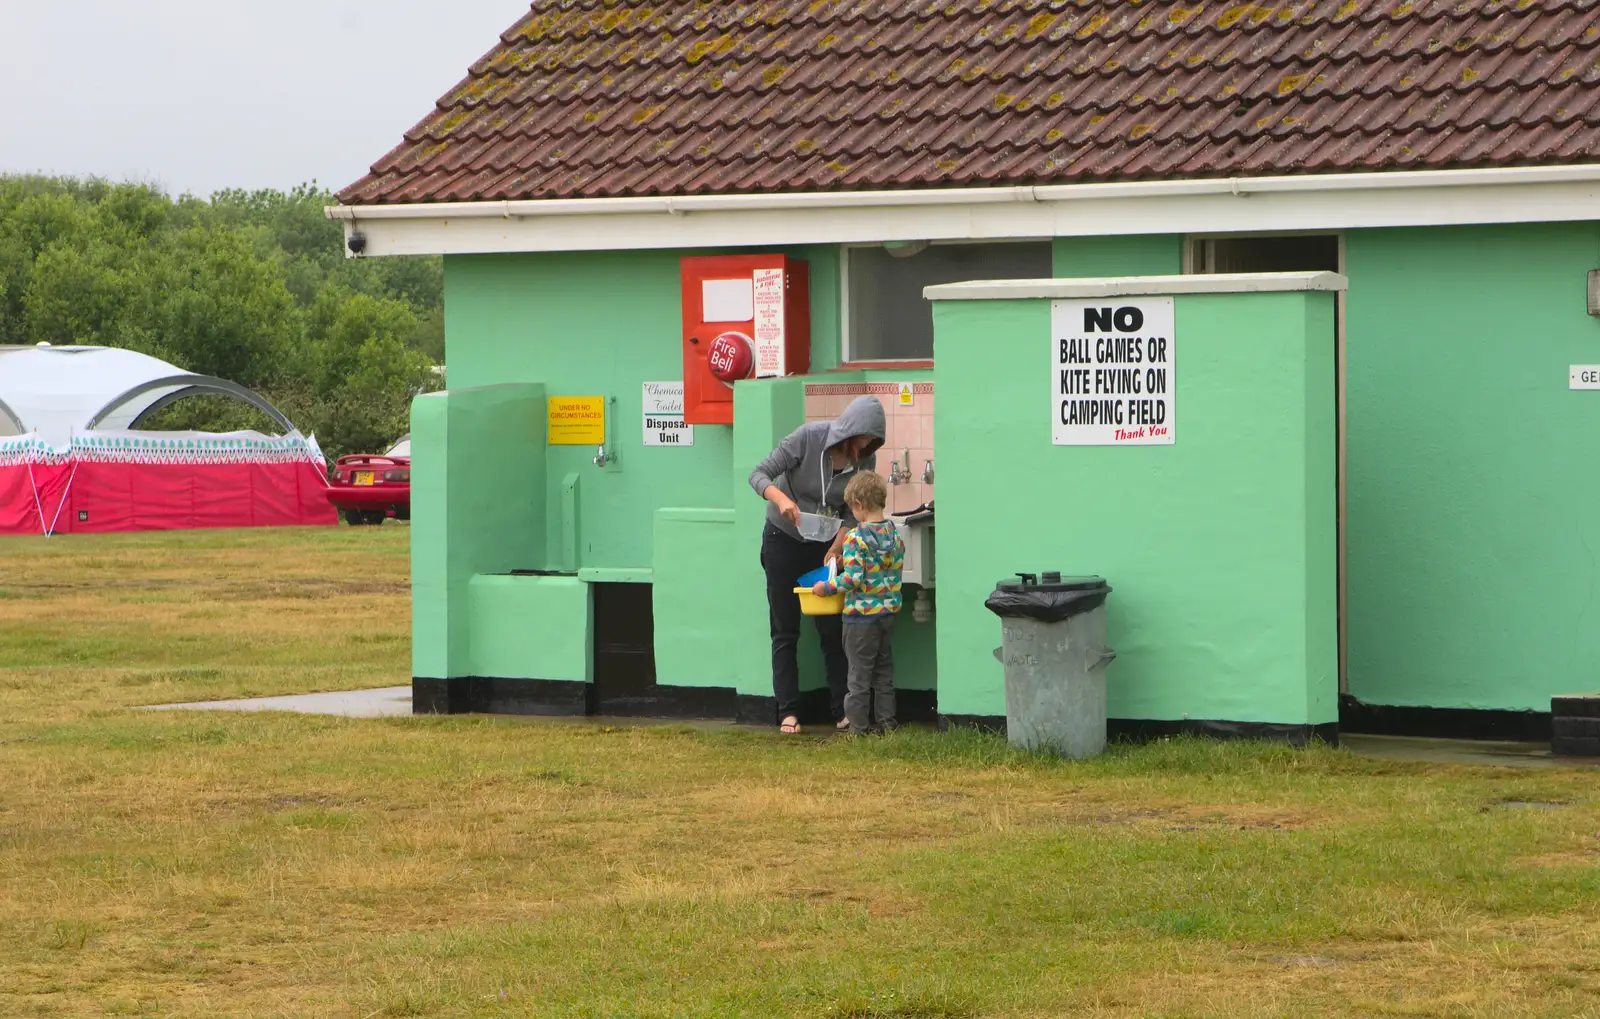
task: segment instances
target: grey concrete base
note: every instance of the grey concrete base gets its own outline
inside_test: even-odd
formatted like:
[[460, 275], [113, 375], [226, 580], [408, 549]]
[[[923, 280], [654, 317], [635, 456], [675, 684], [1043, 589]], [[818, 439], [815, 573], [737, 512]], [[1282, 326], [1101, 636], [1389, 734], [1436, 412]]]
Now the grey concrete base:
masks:
[[149, 706], [148, 710], [276, 711], [306, 714], [366, 718], [412, 715], [411, 686], [396, 686], [384, 688], [179, 704]]

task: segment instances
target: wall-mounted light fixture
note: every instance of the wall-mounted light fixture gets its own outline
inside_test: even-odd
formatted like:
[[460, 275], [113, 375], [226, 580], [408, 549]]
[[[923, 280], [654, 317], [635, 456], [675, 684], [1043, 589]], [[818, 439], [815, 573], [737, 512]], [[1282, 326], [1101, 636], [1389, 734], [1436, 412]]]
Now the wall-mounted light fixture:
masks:
[[1600, 268], [1588, 272], [1587, 293], [1587, 311], [1590, 316], [1600, 317]]

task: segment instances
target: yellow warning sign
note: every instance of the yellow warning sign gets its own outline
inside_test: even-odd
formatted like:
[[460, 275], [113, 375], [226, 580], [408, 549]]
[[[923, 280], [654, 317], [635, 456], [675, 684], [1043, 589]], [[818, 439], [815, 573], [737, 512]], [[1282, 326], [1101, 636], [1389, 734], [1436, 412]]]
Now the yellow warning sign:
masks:
[[597, 396], [553, 396], [548, 398], [548, 445], [599, 445], [605, 442], [604, 398]]
[[913, 404], [913, 388], [911, 384], [907, 383], [903, 383], [899, 385], [899, 401], [900, 405], [909, 406]]

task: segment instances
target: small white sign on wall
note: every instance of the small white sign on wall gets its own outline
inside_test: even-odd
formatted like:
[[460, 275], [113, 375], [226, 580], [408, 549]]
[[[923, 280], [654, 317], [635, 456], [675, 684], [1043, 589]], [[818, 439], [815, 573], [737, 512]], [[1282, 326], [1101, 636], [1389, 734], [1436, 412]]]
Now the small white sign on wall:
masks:
[[678, 382], [647, 382], [643, 384], [643, 437], [645, 446], [692, 446], [694, 442], [694, 426], [684, 422], [684, 383]]
[[1600, 365], [1571, 365], [1569, 371], [1569, 390], [1600, 390]]
[[1169, 297], [1052, 301], [1051, 368], [1051, 416], [1054, 445], [1159, 445], [1175, 443], [1175, 385], [1174, 300]]

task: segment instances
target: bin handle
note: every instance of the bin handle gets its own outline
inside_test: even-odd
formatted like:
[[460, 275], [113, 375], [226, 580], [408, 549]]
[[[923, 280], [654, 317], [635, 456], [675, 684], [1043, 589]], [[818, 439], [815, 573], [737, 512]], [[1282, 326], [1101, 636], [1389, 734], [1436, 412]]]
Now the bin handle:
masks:
[[1094, 664], [1090, 666], [1091, 670], [1097, 668], [1101, 668], [1106, 666], [1117, 657], [1117, 652], [1109, 648], [1104, 648], [1098, 654], [1098, 659]]

